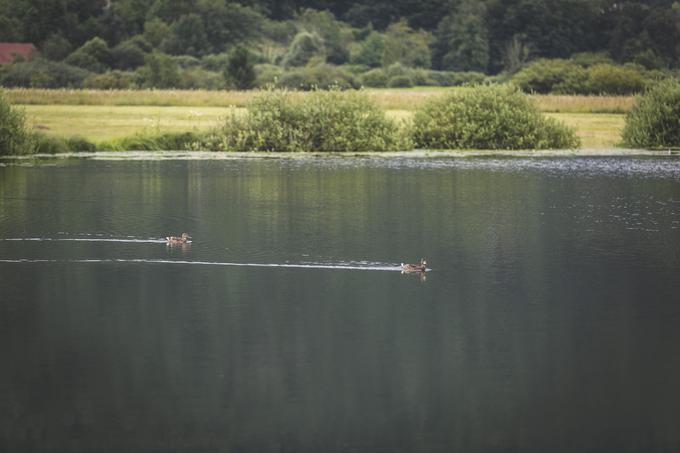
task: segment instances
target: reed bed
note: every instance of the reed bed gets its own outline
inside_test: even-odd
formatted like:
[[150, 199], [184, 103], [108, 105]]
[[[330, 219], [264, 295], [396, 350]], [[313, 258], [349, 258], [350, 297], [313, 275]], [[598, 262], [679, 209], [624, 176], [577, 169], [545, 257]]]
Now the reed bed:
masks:
[[[219, 91], [197, 90], [97, 90], [63, 89], [54, 90], [40, 89], [20, 89], [5, 89], [5, 97], [11, 104], [32, 105], [80, 105], [125, 106], [192, 107], [245, 107], [260, 91]], [[627, 113], [633, 106], [635, 96], [591, 96], [569, 95], [531, 95], [530, 98], [541, 111], [553, 113]], [[417, 88], [415, 89], [369, 89], [365, 90], [371, 100], [379, 107], [386, 110], [401, 110], [412, 111], [420, 107], [428, 100], [462, 88]], [[307, 95], [303, 92], [291, 94], [300, 97]]]

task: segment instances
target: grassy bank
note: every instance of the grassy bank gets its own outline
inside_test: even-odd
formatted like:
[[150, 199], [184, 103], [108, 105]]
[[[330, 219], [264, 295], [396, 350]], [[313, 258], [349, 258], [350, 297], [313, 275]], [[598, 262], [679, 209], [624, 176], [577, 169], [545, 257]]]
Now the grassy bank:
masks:
[[[107, 106], [209, 107], [244, 107], [259, 92], [255, 91], [159, 90], [117, 90], [113, 91], [95, 90], [80, 90], [8, 89], [5, 94], [9, 102], [16, 105], [62, 105]], [[553, 95], [533, 95], [531, 98], [542, 112], [561, 113], [625, 113], [632, 108], [634, 96], [575, 96]], [[368, 96], [380, 107], [387, 110], [413, 110], [421, 106], [430, 98], [463, 88], [408, 88], [406, 89], [367, 89]], [[295, 93], [295, 96], [305, 96], [305, 93]]]
[[[160, 107], [138, 106], [63, 105], [62, 105], [23, 105], [31, 126], [48, 134], [60, 137], [80, 136], [97, 143], [128, 137], [137, 134], [152, 135], [190, 131], [195, 132], [206, 131], [220, 124], [232, 109], [223, 107]], [[624, 114], [550, 113], [549, 115], [575, 128], [584, 148], [614, 148], [620, 141], [620, 133], [624, 124]], [[407, 120], [412, 117], [412, 111], [408, 109], [386, 111], [388, 116], [396, 119]]]

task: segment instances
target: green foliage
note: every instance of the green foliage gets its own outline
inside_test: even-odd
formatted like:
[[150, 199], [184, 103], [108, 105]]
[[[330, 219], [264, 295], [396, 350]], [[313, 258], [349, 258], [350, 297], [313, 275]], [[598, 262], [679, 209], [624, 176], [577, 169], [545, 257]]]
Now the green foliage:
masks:
[[170, 26], [162, 20], [158, 18], [153, 18], [145, 22], [144, 27], [144, 38], [155, 48], [159, 48], [164, 39], [166, 39], [170, 32]]
[[572, 130], [552, 119], [544, 117], [517, 88], [507, 85], [498, 86], [481, 86], [461, 90], [429, 102], [415, 114], [413, 128], [414, 141], [418, 147], [437, 149], [527, 149], [572, 148], [579, 146], [579, 140]]
[[354, 46], [350, 54], [350, 62], [353, 64], [363, 65], [374, 68], [381, 66], [385, 45], [385, 39], [382, 34], [374, 31], [369, 34], [364, 40]]
[[160, 53], [153, 53], [146, 56], [146, 66], [142, 69], [141, 74], [144, 81], [144, 85], [148, 87], [165, 88], [173, 88], [179, 86], [181, 80], [177, 63], [170, 56]]
[[252, 88], [255, 82], [256, 76], [250, 52], [244, 46], [237, 46], [230, 52], [225, 71], [225, 78], [230, 85], [240, 90], [244, 90]]
[[11, 64], [8, 68], [3, 71], [0, 81], [3, 86], [10, 87], [56, 88], [65, 87], [80, 87], [83, 81], [90, 73], [87, 71], [64, 63], [60, 63], [42, 59], [38, 59], [28, 62]]
[[284, 55], [282, 63], [284, 67], [303, 66], [307, 64], [315, 57], [321, 58], [325, 60], [325, 50], [323, 44], [323, 40], [317, 34], [308, 32], [300, 32], [294, 38], [287, 53]]
[[400, 134], [397, 125], [386, 118], [384, 112], [374, 105], [363, 92], [331, 90], [329, 91], [315, 91], [303, 97], [292, 97], [287, 91], [266, 91], [259, 95], [249, 106], [246, 116], [233, 115], [227, 119], [225, 126], [212, 144], [219, 149], [232, 151], [321, 152], [378, 151], [402, 149], [408, 144]]
[[297, 17], [297, 21], [303, 30], [316, 35], [320, 37], [326, 54], [326, 61], [332, 64], [342, 64], [347, 62], [349, 58], [348, 46], [352, 39], [351, 31], [347, 25], [341, 22], [336, 20], [332, 13], [328, 11], [318, 11], [311, 9], [306, 9]]
[[357, 88], [360, 86], [358, 82], [352, 74], [340, 67], [327, 64], [314, 65], [295, 69], [285, 72], [280, 78], [277, 86], [288, 89], [299, 90], [329, 89], [334, 87], [342, 89]]
[[180, 77], [179, 88], [186, 89], [197, 89], [218, 90], [226, 88], [223, 74], [212, 71], [208, 71], [198, 67], [194, 67], [180, 72]]
[[57, 154], [70, 152], [66, 141], [62, 138], [40, 133], [32, 133], [32, 146], [30, 149], [30, 154]]
[[598, 64], [588, 69], [588, 74], [587, 87], [589, 92], [593, 94], [606, 94], [621, 95], [641, 92], [645, 85], [645, 80], [641, 71], [635, 68], [617, 66], [610, 64]]
[[67, 57], [73, 50], [71, 43], [64, 37], [60, 34], [54, 33], [48, 37], [41, 47], [41, 56], [54, 61], [60, 61]]
[[629, 147], [648, 148], [675, 148], [680, 147], [680, 82], [676, 79], [668, 79], [652, 86], [636, 99], [636, 103], [626, 117], [626, 121], [622, 136], [624, 144]]
[[381, 68], [377, 68], [366, 72], [362, 74], [360, 79], [362, 84], [367, 87], [386, 87], [389, 80], [385, 70]]
[[112, 64], [115, 68], [124, 70], [129, 69], [134, 69], [145, 64], [145, 57], [152, 49], [151, 45], [141, 36], [137, 36], [120, 43], [111, 50], [111, 54]]
[[130, 89], [136, 87], [136, 78], [134, 73], [118, 71], [117, 70], [104, 73], [105, 74], [92, 74], [85, 79], [82, 84], [84, 88], [93, 89], [109, 90], [114, 89]]
[[487, 27], [484, 20], [486, 9], [483, 3], [473, 0], [464, 0], [459, 6], [454, 13], [447, 16], [440, 22], [436, 32], [435, 51], [435, 57], [438, 68], [457, 71], [486, 71], [489, 64], [489, 40]]
[[5, 99], [0, 90], [0, 155], [17, 155], [27, 153], [31, 143], [30, 137], [26, 129], [24, 113], [12, 107]]
[[533, 62], [515, 74], [512, 78], [512, 82], [526, 92], [538, 93], [542, 94], [554, 92], [559, 93], [578, 93], [582, 91], [587, 79], [587, 74], [585, 69], [568, 60], [556, 59], [540, 59]]
[[387, 86], [391, 88], [406, 88], [414, 86], [414, 82], [412, 78], [407, 75], [395, 75], [388, 80]]
[[168, 133], [157, 135], [145, 135], [141, 134], [116, 140], [109, 143], [102, 144], [99, 148], [117, 151], [181, 151], [194, 149], [195, 144], [204, 141], [203, 135], [192, 132], [185, 132], [181, 133]]
[[261, 88], [265, 88], [269, 86], [275, 86], [278, 82], [282, 76], [284, 72], [282, 68], [276, 65], [268, 64], [260, 64], [254, 66], [256, 77], [255, 86]]
[[411, 29], [405, 21], [400, 21], [389, 26], [385, 33], [384, 47], [382, 58], [382, 66], [388, 66], [398, 62], [409, 67], [430, 67], [431, 63], [431, 53], [428, 45], [431, 38], [430, 34], [424, 31], [418, 31]]
[[199, 15], [191, 13], [182, 16], [170, 26], [170, 35], [162, 41], [161, 48], [164, 52], [175, 55], [180, 55], [185, 54], [197, 56], [202, 54], [208, 49], [208, 41], [203, 21]]
[[94, 72], [103, 72], [111, 68], [112, 59], [110, 50], [104, 40], [98, 37], [94, 37], [68, 56], [65, 60], [65, 63], [85, 69]]

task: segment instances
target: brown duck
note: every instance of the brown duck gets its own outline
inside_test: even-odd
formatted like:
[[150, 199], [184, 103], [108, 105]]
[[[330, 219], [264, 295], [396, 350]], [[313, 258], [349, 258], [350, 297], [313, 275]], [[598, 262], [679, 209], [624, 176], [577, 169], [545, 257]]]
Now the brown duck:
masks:
[[427, 268], [427, 263], [425, 259], [426, 258], [421, 258], [420, 264], [415, 264], [401, 263], [401, 266], [402, 272], [408, 273], [425, 272]]
[[168, 245], [177, 245], [184, 244], [188, 243], [191, 238], [187, 233], [182, 233], [182, 235], [178, 237], [176, 236], [170, 236], [166, 237], [166, 241]]

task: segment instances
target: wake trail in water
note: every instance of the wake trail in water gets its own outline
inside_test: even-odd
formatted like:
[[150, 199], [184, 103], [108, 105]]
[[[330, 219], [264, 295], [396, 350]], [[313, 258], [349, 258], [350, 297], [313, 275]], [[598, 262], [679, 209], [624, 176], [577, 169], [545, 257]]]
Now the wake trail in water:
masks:
[[166, 243], [166, 239], [131, 239], [127, 238], [123, 239], [113, 238], [47, 238], [33, 237], [31, 238], [8, 238], [0, 239], [0, 241], [24, 241], [47, 242], [103, 242], [126, 243]]
[[313, 263], [248, 263], [193, 261], [177, 260], [147, 259], [77, 259], [65, 260], [43, 259], [0, 259], [0, 263], [76, 263], [95, 264], [118, 263], [157, 264], [209, 266], [236, 267], [279, 268], [325, 269], [346, 270], [379, 271], [401, 271], [401, 267], [397, 265], [368, 265]]

